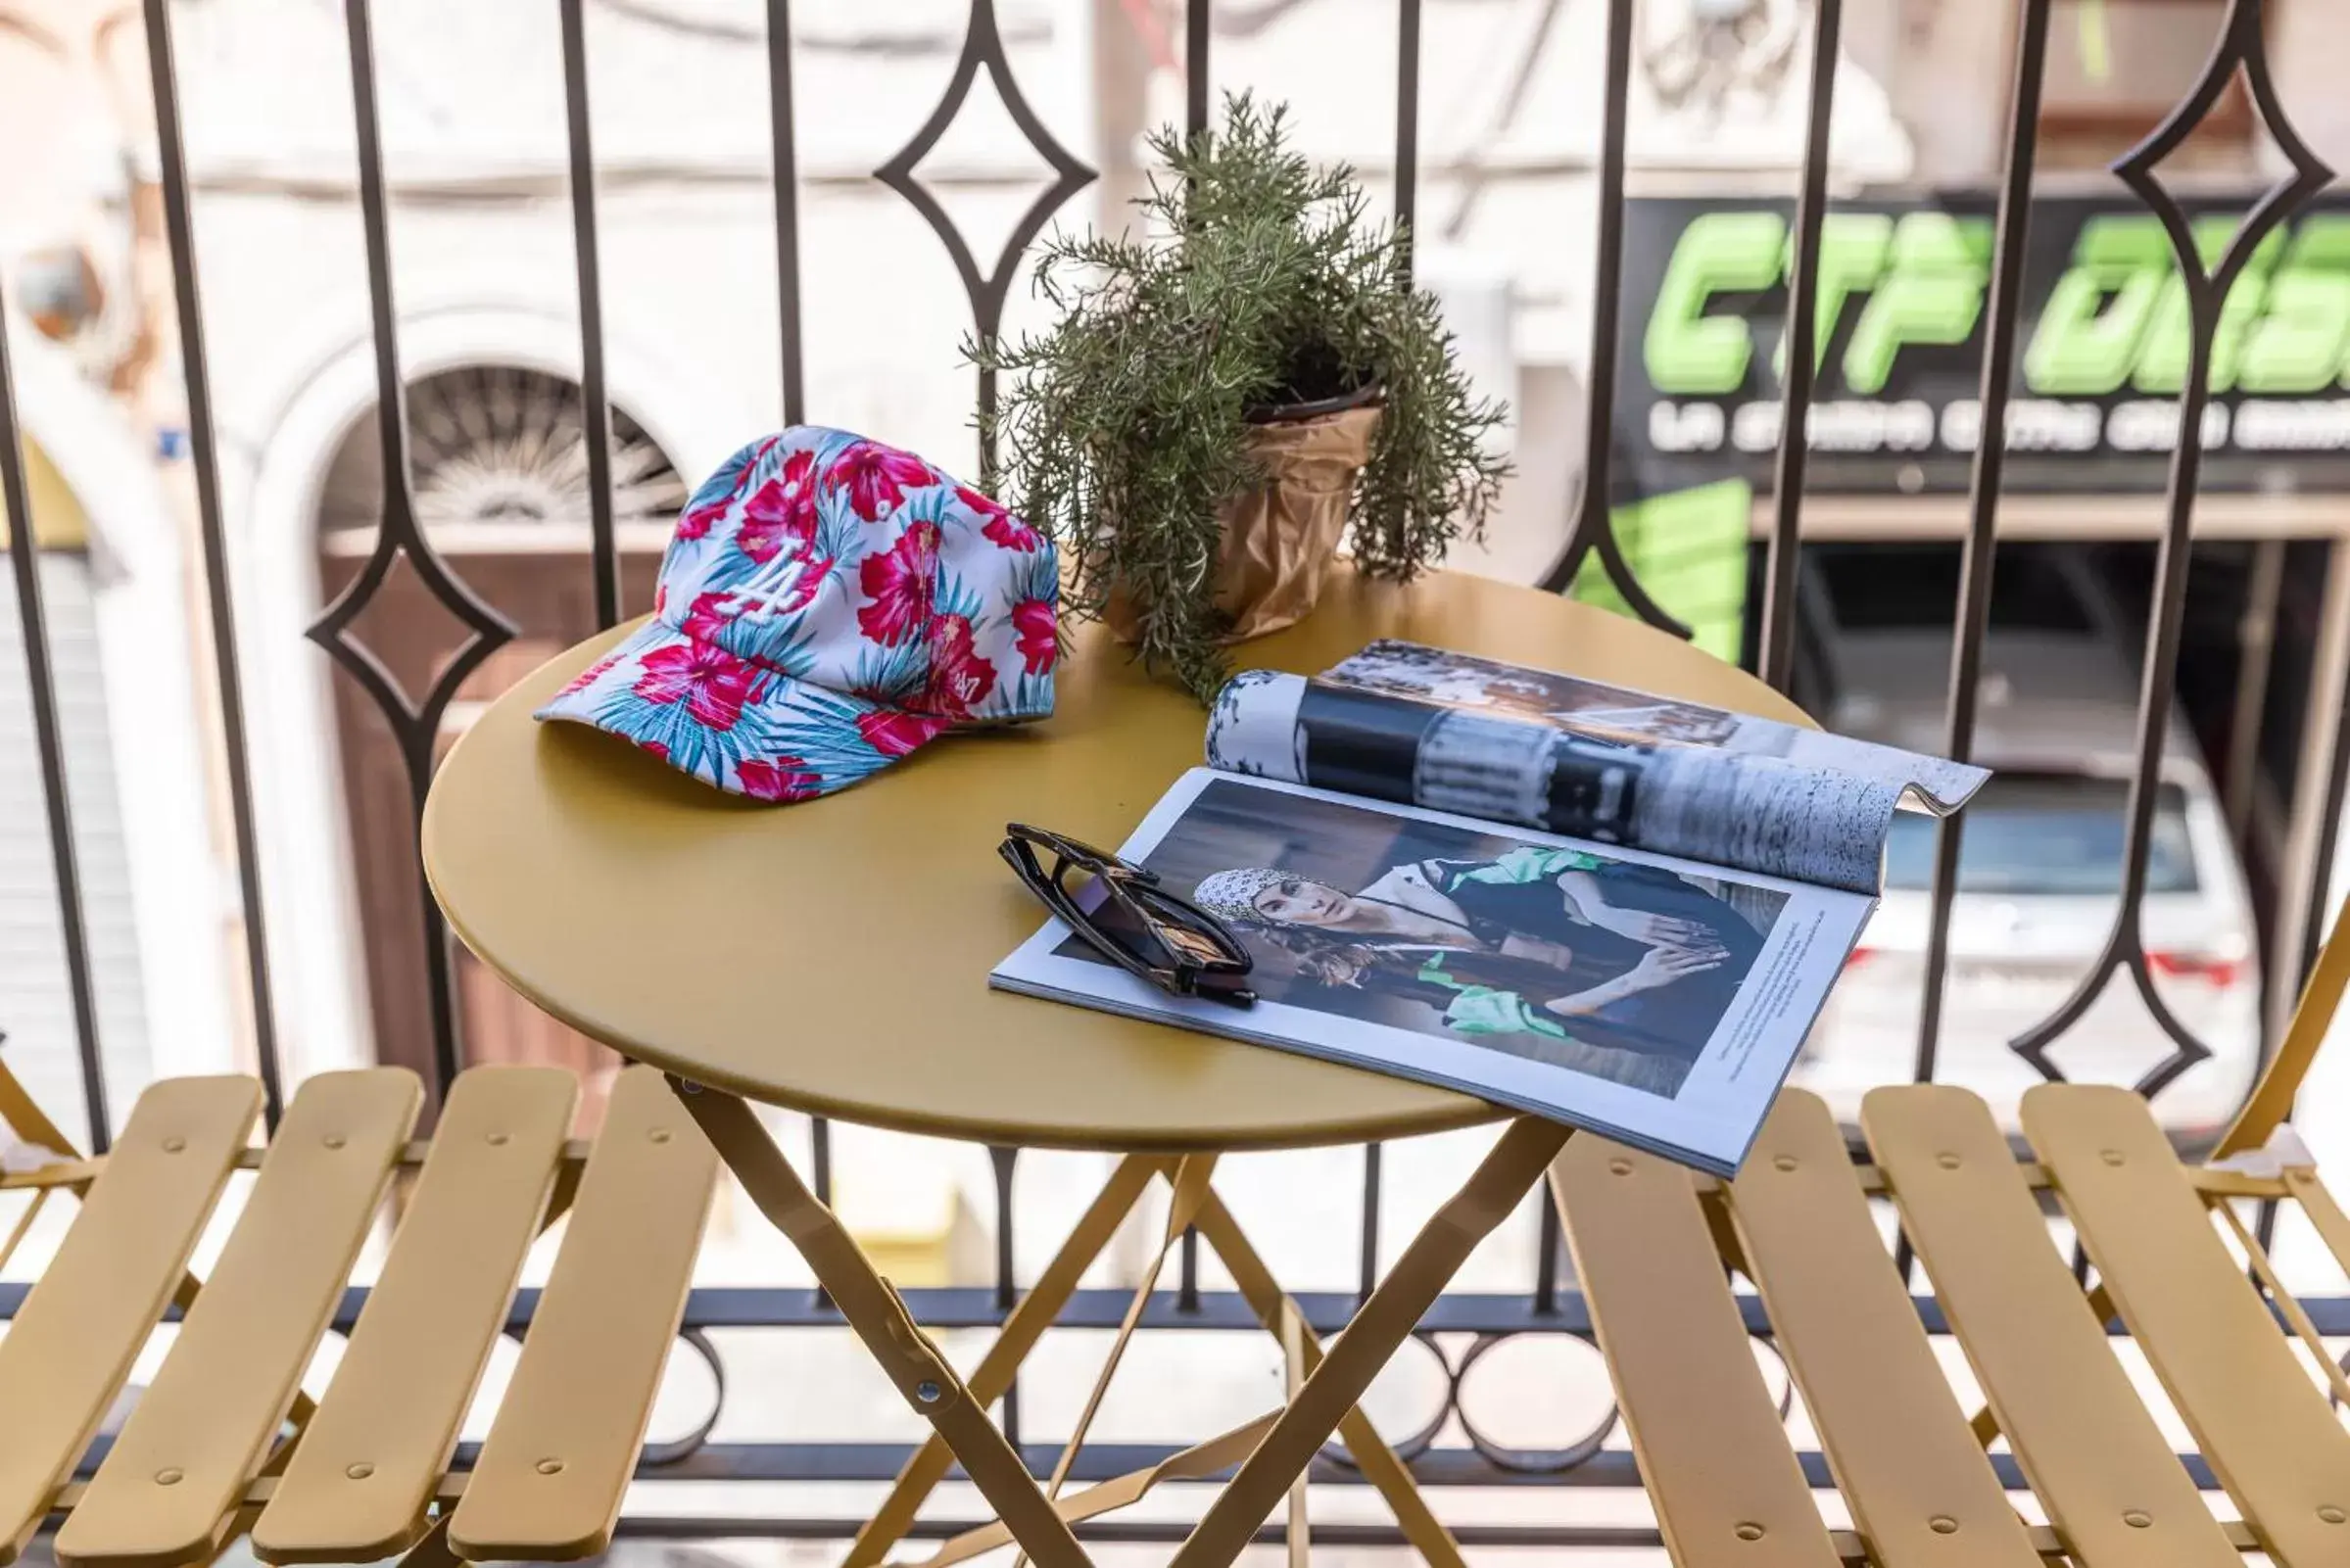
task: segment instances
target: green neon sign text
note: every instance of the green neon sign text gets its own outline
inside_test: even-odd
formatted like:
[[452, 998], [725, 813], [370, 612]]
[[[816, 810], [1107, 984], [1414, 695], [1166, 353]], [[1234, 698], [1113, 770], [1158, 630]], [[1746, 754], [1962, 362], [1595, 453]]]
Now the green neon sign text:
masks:
[[[1821, 369], [1850, 395], [1871, 398], [1887, 390], [1905, 350], [1970, 342], [1982, 324], [1988, 293], [1990, 226], [1988, 218], [1921, 210], [1902, 214], [1853, 212], [1826, 214], [1822, 223], [1816, 335]], [[2086, 219], [2022, 349], [2026, 390], [2038, 397], [2173, 396], [2186, 383], [2191, 337], [2187, 292], [2159, 220], [2144, 214], [2099, 214]], [[2212, 340], [2213, 391], [2294, 398], [2350, 385], [2350, 213], [2324, 213], [2275, 232], [2253, 253], [2223, 303]], [[1645, 330], [1642, 355], [1653, 386], [1670, 397], [1729, 397], [1745, 389], [1760, 341], [1739, 299], [1783, 287], [1792, 268], [1789, 222], [1777, 212], [1723, 210], [1699, 214], [1679, 235]], [[2192, 221], [2192, 236], [2204, 266], [2215, 264], [2240, 219], [2234, 214], [2206, 214]], [[1772, 333], [1773, 375], [1784, 369], [1783, 334]], [[1842, 341], [1842, 353], [1832, 372], [1826, 362], [1831, 344]]]

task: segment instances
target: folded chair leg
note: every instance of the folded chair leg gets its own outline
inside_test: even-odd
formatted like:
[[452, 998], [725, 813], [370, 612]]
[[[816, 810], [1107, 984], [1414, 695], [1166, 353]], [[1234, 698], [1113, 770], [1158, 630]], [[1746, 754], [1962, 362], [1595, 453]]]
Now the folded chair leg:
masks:
[[462, 1568], [462, 1560], [456, 1555], [448, 1541], [452, 1510], [445, 1507], [422, 1537], [400, 1557], [396, 1568]]
[[[1173, 1168], [1173, 1162], [1131, 1155], [1120, 1163], [1034, 1283], [1010, 1311], [996, 1337], [967, 1382], [971, 1394], [984, 1408], [1005, 1396], [1021, 1364], [1077, 1290], [1079, 1283], [1160, 1170]], [[859, 1532], [840, 1568], [876, 1568], [911, 1525], [921, 1505], [948, 1472], [953, 1457], [943, 1438], [934, 1432], [901, 1470], [887, 1497]]]
[[33, 1188], [30, 1200], [4, 1241], [0, 1241], [0, 1268], [4, 1268], [33, 1225], [55, 1188]]
[[1570, 1129], [1530, 1117], [1513, 1120], [1463, 1187], [1423, 1227], [1311, 1375], [1259, 1447], [1205, 1513], [1196, 1529], [1172, 1559], [1172, 1568], [1227, 1568], [1439, 1295], [1473, 1250], [1531, 1191], [1570, 1135]]
[[2224, 1202], [2213, 1206], [2222, 1215], [2248, 1261], [2270, 1304], [2282, 1315], [2327, 1381], [2331, 1398], [2339, 1404], [2350, 1405], [2350, 1379], [2326, 1347], [2316, 1327], [2297, 1298], [2284, 1287], [2267, 1252], [2231, 1204]]
[[917, 1325], [894, 1290], [878, 1272], [829, 1209], [818, 1202], [744, 1102], [734, 1096], [672, 1078], [672, 1087], [761, 1212], [795, 1245], [830, 1297], [912, 1407], [929, 1419], [1022, 1547], [1043, 1568], [1091, 1568], [1089, 1559], [980, 1402]]
[[2000, 1434], [2000, 1428], [1996, 1415], [1988, 1404], [1975, 1414], [1970, 1423], [1973, 1434], [1979, 1445], [1988, 1449]]
[[2286, 1170], [2284, 1176], [2288, 1189], [2342, 1269], [2350, 1272], [2350, 1219], [2319, 1177], [2317, 1170], [2309, 1167], [2293, 1167]]
[[4, 1063], [0, 1063], [0, 1124], [9, 1128], [20, 1138], [73, 1162], [82, 1157], [52, 1119], [44, 1113]]

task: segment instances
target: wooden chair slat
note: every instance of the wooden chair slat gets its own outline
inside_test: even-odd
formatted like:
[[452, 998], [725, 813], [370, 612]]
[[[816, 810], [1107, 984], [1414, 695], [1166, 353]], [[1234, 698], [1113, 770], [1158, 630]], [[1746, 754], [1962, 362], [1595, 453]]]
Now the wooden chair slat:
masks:
[[1762, 1296], [1781, 1351], [1812, 1415], [1830, 1467], [1879, 1568], [2040, 1568], [2026, 1527], [2009, 1503], [1955, 1400], [1874, 1223], [1834, 1116], [1817, 1096], [1792, 1089], [1782, 1094], [1728, 1194], [1749, 1273]]
[[37, 1528], [114, 1402], [144, 1343], [184, 1276], [186, 1264], [260, 1112], [260, 1086], [248, 1078], [223, 1076], [174, 1079], [146, 1089], [54, 1259], [22, 1305], [0, 1346], [0, 1564], [12, 1563]]
[[578, 1079], [566, 1069], [480, 1066], [456, 1079], [388, 1259], [329, 1387], [252, 1535], [257, 1556], [275, 1563], [373, 1561], [406, 1549], [427, 1528], [425, 1514], [507, 1311], [523, 1262], [541, 1224], [578, 1097]]
[[600, 1553], [607, 1545], [682, 1313], [716, 1177], [717, 1155], [654, 1069], [632, 1067], [616, 1082], [603, 1129], [585, 1168], [563, 1244], [536, 1311], [519, 1365], [451, 1523], [450, 1544], [468, 1560], [571, 1561]]
[[176, 1343], [55, 1542], [63, 1568], [177, 1568], [209, 1558], [223, 1539], [299, 1389], [299, 1382], [332, 1314], [421, 1100], [419, 1081], [404, 1069], [320, 1073], [303, 1085], [265, 1157], [241, 1218], [184, 1320]]
[[1744, 1568], [1829, 1568], [1839, 1560], [1757, 1365], [1701, 1208], [1690, 1171], [1589, 1134], [1575, 1136], [1551, 1166], [1553, 1190], [1626, 1425], [1668, 1549], [1682, 1568], [1726, 1561]]
[[2094, 1568], [2235, 1568], [2238, 1556], [2134, 1389], [2046, 1227], [2045, 1220], [1986, 1105], [1971, 1092], [1934, 1084], [1874, 1089], [1863, 1101], [1862, 1123], [1909, 1235], [2026, 1477], [2078, 1560]]
[[2196, 1439], [2199, 1449], [2270, 1555], [2287, 1566], [2350, 1562], [2350, 1438], [2219, 1235], [2142, 1097], [2122, 1087], [2051, 1083], [2026, 1093], [2022, 1126], [2051, 1174], [2107, 1293]]

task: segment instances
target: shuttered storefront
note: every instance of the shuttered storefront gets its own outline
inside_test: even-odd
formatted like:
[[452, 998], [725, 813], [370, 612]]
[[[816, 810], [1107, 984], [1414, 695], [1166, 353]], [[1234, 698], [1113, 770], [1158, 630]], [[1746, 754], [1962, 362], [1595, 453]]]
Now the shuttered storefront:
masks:
[[[113, 1109], [120, 1117], [151, 1073], [150, 1021], [145, 1017], [129, 873], [119, 806], [122, 760], [114, 755], [99, 655], [90, 562], [85, 554], [44, 551], [40, 569], [82, 884], [83, 910], [96, 990], [98, 1022]], [[0, 582], [0, 1055], [67, 1133], [86, 1138], [87, 1124], [19, 605], [11, 585]]]

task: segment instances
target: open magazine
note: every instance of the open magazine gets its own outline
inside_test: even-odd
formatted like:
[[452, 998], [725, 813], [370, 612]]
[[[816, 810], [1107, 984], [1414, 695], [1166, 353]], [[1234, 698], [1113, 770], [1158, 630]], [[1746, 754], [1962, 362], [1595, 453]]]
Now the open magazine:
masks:
[[1205, 767], [1186, 774], [1149, 813], [1120, 853], [1229, 924], [1253, 956], [1254, 1007], [1167, 995], [1109, 962], [1054, 920], [990, 974], [996, 987], [1166, 1022], [1443, 1085], [1595, 1131], [1724, 1176], [1735, 1172], [1871, 912], [1891, 814], [1902, 804], [1955, 811], [1989, 776], [1983, 770], [1663, 697], [1407, 643], [1382, 641], [1315, 679], [1259, 670], [1235, 677], [1213, 705]]

